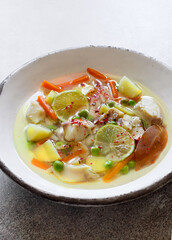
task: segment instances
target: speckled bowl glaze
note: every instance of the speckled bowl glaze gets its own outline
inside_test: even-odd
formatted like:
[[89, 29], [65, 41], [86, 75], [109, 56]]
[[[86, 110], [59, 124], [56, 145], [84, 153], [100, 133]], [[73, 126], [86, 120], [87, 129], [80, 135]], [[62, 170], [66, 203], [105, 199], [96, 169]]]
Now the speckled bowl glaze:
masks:
[[[97, 47], [91, 46], [82, 48], [72, 49], [51, 53], [27, 63], [8, 76], [0, 85], [0, 110], [1, 114], [0, 119], [0, 165], [2, 170], [17, 183], [33, 192], [50, 199], [60, 202], [78, 205], [101, 205], [112, 204], [130, 200], [139, 197], [156, 189], [165, 184], [172, 179], [172, 147], [170, 146], [168, 151], [162, 160], [149, 172], [145, 175], [139, 178], [122, 185], [114, 187], [103, 189], [84, 189], [66, 188], [48, 181], [32, 171], [28, 168], [18, 155], [15, 149], [13, 141], [13, 128], [17, 112], [21, 106], [39, 87], [41, 82], [45, 79], [49, 80], [56, 77], [71, 73], [84, 71], [88, 66], [99, 70], [117, 75], [127, 75], [130, 79], [135, 79], [149, 88], [156, 94], [163, 99], [167, 106], [171, 116], [172, 108], [172, 70], [168, 67], [159, 62], [154, 59], [147, 57], [142, 54], [124, 49], [109, 47]], [[172, 128], [169, 125], [169, 132]]]

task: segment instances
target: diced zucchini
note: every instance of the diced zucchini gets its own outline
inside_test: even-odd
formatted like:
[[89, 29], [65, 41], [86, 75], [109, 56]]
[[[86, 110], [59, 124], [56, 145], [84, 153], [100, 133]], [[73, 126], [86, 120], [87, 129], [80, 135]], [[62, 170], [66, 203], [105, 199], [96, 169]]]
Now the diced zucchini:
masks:
[[29, 141], [37, 141], [50, 137], [50, 136], [52, 133], [53, 132], [49, 129], [40, 125], [33, 124], [29, 124], [26, 130], [26, 134], [28, 142]]
[[45, 99], [47, 103], [51, 106], [52, 102], [53, 102], [54, 98], [57, 94], [55, 91], [51, 90], [50, 92]]
[[134, 98], [140, 95], [142, 91], [129, 79], [125, 76], [120, 80], [119, 87], [119, 92], [123, 94], [127, 97], [132, 98]]
[[110, 108], [106, 105], [104, 104], [102, 104], [99, 111], [100, 114], [103, 114], [109, 111]]
[[91, 156], [86, 159], [86, 164], [92, 168], [94, 172], [99, 173], [106, 171], [105, 167], [105, 163], [107, 160], [107, 158], [103, 157], [94, 157], [96, 156], [92, 157]]
[[53, 162], [57, 160], [60, 160], [61, 158], [56, 149], [51, 141], [52, 140], [47, 140], [46, 142], [39, 146], [33, 151], [37, 159], [44, 162]]
[[117, 104], [116, 104], [115, 108], [116, 108], [126, 114], [131, 115], [129, 116], [134, 116], [135, 115], [134, 110], [133, 112], [130, 108], [122, 106], [123, 105]]

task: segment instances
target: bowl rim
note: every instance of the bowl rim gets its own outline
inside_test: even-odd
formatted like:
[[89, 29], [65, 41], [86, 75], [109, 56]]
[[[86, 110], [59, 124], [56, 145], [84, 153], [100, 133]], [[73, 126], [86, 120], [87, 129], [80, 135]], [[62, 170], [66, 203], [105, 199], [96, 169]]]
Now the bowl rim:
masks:
[[[147, 187], [133, 192], [132, 191], [126, 194], [123, 194], [118, 196], [105, 198], [91, 199], [86, 198], [82, 199], [75, 198], [64, 196], [56, 196], [52, 194], [40, 190], [35, 187], [30, 186], [30, 185], [21, 179], [16, 176], [5, 164], [1, 158], [0, 160], [0, 167], [4, 173], [14, 181], [24, 188], [40, 196], [60, 203], [76, 205], [77, 206], [100, 206], [117, 204], [133, 200], [144, 196], [162, 187], [166, 184], [172, 181], [172, 171], [166, 175], [162, 178], [151, 184]], [[168, 65], [160, 61], [153, 57], [146, 55], [143, 53], [131, 49], [109, 46], [89, 45], [87, 46], [77, 47], [61, 49], [62, 50], [53, 51], [46, 54], [41, 55], [30, 60], [23, 64], [19, 67], [10, 73], [0, 84], [0, 96], [6, 83], [13, 75], [17, 73], [22, 69], [39, 60], [45, 57], [54, 55], [55, 54], [72, 50], [77, 50], [87, 48], [104, 48], [102, 49], [110, 48], [121, 51], [125, 51], [130, 52], [137, 55], [141, 55], [143, 57], [153, 61], [159, 64], [168, 70], [172, 72], [172, 68]]]

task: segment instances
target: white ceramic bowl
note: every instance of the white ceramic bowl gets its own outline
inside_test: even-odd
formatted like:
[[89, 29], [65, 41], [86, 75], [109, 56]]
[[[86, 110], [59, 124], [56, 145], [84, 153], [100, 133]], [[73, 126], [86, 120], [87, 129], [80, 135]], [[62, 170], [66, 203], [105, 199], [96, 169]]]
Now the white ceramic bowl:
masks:
[[[15, 149], [13, 141], [13, 128], [17, 111], [20, 107], [39, 87], [41, 82], [45, 79], [49, 80], [55, 77], [71, 73], [85, 71], [86, 67], [91, 67], [109, 73], [117, 75], [125, 75], [144, 84], [163, 99], [169, 109], [169, 115], [172, 110], [172, 70], [155, 60], [151, 58], [146, 57], [142, 54], [127, 50], [109, 47], [97, 47], [91, 46], [88, 47], [55, 52], [36, 59], [26, 64], [7, 77], [0, 86], [0, 152], [0, 166], [5, 173], [22, 186], [45, 197], [61, 202], [84, 205], [100, 205], [116, 203], [129, 200], [138, 197], [158, 188], [172, 179], [172, 149], [169, 145], [169, 150], [162, 160], [145, 175], [134, 180], [124, 184], [108, 188], [102, 189], [85, 189], [67, 188], [48, 181], [29, 169], [18, 155]], [[171, 136], [171, 129], [172, 121], [168, 125], [169, 136]]]

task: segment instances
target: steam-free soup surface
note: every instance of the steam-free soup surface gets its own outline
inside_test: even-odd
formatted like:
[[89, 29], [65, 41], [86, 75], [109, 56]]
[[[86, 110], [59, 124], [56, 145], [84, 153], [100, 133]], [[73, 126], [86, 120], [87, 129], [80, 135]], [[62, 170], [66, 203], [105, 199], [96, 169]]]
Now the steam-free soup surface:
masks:
[[165, 154], [164, 147], [165, 149], [168, 139], [167, 129], [168, 127], [168, 118], [165, 118], [167, 110], [165, 106], [160, 99], [153, 94], [150, 90], [138, 83], [131, 80], [125, 76], [119, 77], [108, 74], [103, 74], [89, 68], [85, 73], [73, 74], [69, 76], [55, 79], [49, 82], [44, 80], [39, 89], [33, 96], [32, 95], [19, 111], [16, 120], [14, 131], [14, 140], [18, 153], [28, 166], [43, 177], [49, 180], [68, 187], [73, 186], [77, 188], [102, 188], [114, 186], [126, 183], [142, 176], [152, 169]]

